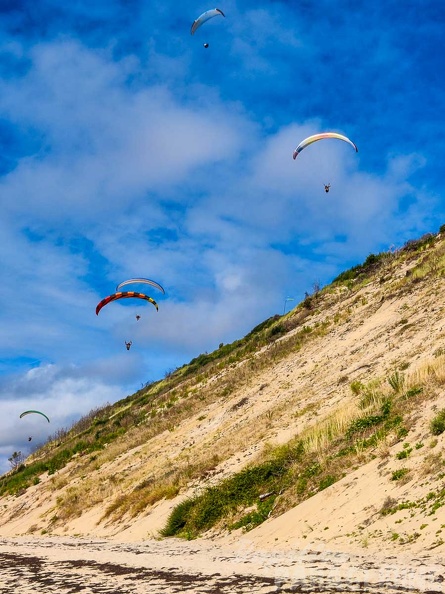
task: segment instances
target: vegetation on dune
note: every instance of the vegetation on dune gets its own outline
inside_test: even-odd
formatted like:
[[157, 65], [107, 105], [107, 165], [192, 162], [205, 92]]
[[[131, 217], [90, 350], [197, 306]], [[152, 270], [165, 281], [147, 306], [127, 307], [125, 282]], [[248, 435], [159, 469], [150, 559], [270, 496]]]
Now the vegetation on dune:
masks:
[[354, 280], [362, 275], [365, 276], [376, 271], [383, 260], [387, 258], [387, 252], [376, 254], [371, 254], [368, 256], [363, 264], [357, 265], [343, 272], [336, 277], [333, 281], [333, 283], [338, 283], [346, 281]]
[[[416, 395], [389, 393], [383, 385], [376, 396], [374, 382], [371, 388], [374, 393], [371, 403], [364, 412], [359, 401], [356, 410], [347, 409], [340, 411], [294, 438], [287, 445], [272, 449], [266, 456], [266, 460], [245, 469], [215, 486], [209, 487], [202, 492], [180, 504], [174, 509], [162, 533], [165, 536], [179, 536], [191, 538], [223, 522], [224, 528], [231, 529], [242, 527], [250, 529], [261, 523], [272, 514], [280, 514], [339, 480], [359, 464], [374, 458], [377, 446], [390, 440], [395, 443], [404, 438], [408, 430], [412, 413], [426, 396], [421, 390], [416, 391]], [[362, 402], [369, 399], [368, 388], [363, 386]]]

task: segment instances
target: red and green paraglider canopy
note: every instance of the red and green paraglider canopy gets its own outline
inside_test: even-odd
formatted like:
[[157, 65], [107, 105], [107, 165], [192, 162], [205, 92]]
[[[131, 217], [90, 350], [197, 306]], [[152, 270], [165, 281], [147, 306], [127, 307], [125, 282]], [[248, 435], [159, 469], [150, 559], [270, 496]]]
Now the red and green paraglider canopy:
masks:
[[100, 311], [104, 306], [113, 301], [128, 298], [135, 298], [142, 299], [148, 301], [154, 305], [157, 311], [158, 310], [158, 306], [155, 300], [145, 294], [137, 292], [130, 291], [128, 292], [117, 292], [104, 298], [104, 299], [100, 301], [96, 307], [96, 315], [98, 315]]

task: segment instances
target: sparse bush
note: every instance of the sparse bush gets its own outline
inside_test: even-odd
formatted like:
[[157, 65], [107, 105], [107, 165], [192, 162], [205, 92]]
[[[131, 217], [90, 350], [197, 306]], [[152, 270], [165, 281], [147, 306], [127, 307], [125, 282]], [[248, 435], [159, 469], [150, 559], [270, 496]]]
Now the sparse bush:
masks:
[[279, 337], [276, 335], [281, 335], [285, 333], [285, 326], [282, 324], [278, 324], [274, 326], [273, 326], [270, 331], [269, 334], [270, 337], [275, 337], [275, 338]]
[[275, 501], [276, 497], [269, 497], [263, 501], [259, 501], [257, 505], [257, 509], [246, 514], [241, 519], [229, 526], [229, 530], [243, 528], [247, 531], [252, 529], [259, 525], [266, 520], [269, 516], [273, 508]]
[[408, 458], [411, 452], [412, 452], [412, 448], [408, 447], [404, 447], [404, 449], [396, 454], [396, 458], [400, 460], [400, 459], [404, 459]]
[[380, 513], [383, 515], [387, 515], [392, 512], [392, 511], [395, 507], [397, 504], [397, 500], [389, 496], [387, 496], [383, 503], [382, 508], [381, 506]]
[[351, 381], [350, 388], [351, 390], [354, 395], [359, 395], [361, 391], [362, 391], [364, 387], [361, 381], [356, 380], [352, 382]]
[[328, 475], [322, 479], [319, 484], [319, 489], [317, 490], [321, 491], [327, 488], [333, 484], [337, 481], [336, 477], [332, 475]]
[[394, 391], [395, 393], [399, 393], [403, 388], [405, 381], [404, 375], [400, 373], [396, 370], [387, 380], [389, 384]]
[[435, 235], [431, 233], [427, 233], [418, 239], [413, 239], [406, 241], [401, 251], [410, 252], [414, 252], [419, 251], [425, 247], [429, 246], [433, 243], [435, 239]]
[[10, 458], [8, 458], [9, 463], [12, 470], [18, 470], [20, 466], [22, 466], [24, 462], [25, 458], [21, 451], [15, 451]]
[[350, 437], [356, 433], [362, 432], [371, 427], [379, 424], [383, 422], [389, 416], [391, 409], [391, 402], [388, 400], [383, 403], [381, 409], [381, 413], [376, 415], [368, 415], [359, 418], [353, 421], [350, 425], [347, 431], [347, 437]]
[[305, 294], [305, 298], [303, 302], [303, 305], [305, 309], [310, 310], [313, 308], [314, 303], [314, 298], [307, 293]]
[[407, 475], [409, 471], [409, 469], [407, 468], [402, 468], [393, 472], [391, 478], [392, 481], [397, 481], [401, 479]]
[[410, 398], [414, 397], [422, 393], [423, 391], [423, 387], [421, 386], [415, 386], [406, 391], [404, 397], [409, 399]]
[[387, 255], [387, 253], [383, 252], [378, 254], [369, 254], [364, 263], [360, 265], [355, 266], [337, 276], [332, 283], [348, 281], [355, 279], [359, 276], [368, 274], [378, 269], [381, 263]]
[[445, 430], [445, 409], [442, 409], [432, 420], [430, 424], [430, 429], [432, 434], [437, 436], [438, 435], [442, 434]]
[[406, 427], [402, 425], [397, 430], [397, 437], [398, 439], [402, 439], [408, 435], [408, 431]]

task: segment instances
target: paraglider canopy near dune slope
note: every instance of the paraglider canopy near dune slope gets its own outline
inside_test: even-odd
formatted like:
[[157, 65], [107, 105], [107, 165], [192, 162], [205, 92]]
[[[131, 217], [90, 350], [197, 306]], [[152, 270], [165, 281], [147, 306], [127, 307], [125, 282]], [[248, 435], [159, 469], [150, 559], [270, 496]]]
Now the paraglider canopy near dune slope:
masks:
[[156, 288], [162, 292], [165, 295], [165, 291], [163, 287], [158, 283], [157, 282], [150, 279], [144, 278], [133, 278], [124, 281], [118, 284], [116, 288], [116, 292], [117, 292], [123, 287], [132, 284], [147, 284]]
[[192, 23], [191, 28], [191, 35], [194, 35], [197, 29], [210, 19], [219, 15], [225, 17], [224, 13], [220, 9], [217, 8], [208, 10], [203, 13]]
[[319, 140], [332, 138], [342, 140], [348, 143], [358, 152], [358, 148], [350, 139], [343, 135], [333, 132], [324, 132], [326, 133], [321, 133], [310, 136], [303, 140], [296, 148], [293, 153], [293, 159], [295, 160], [300, 152], [305, 148], [311, 144]]
[[96, 308], [96, 315], [98, 315], [100, 311], [104, 306], [113, 301], [128, 298], [135, 298], [142, 299], [148, 301], [154, 305], [157, 311], [158, 310], [158, 306], [155, 300], [145, 294], [131, 291], [132, 292], [117, 292], [113, 294], [108, 296], [99, 302]]
[[47, 416], [47, 415], [40, 411], [36, 410], [27, 410], [29, 411], [24, 411], [24, 412], [20, 414], [20, 418], [22, 418], [27, 415], [32, 414], [38, 414], [42, 416], [50, 423], [50, 419]]

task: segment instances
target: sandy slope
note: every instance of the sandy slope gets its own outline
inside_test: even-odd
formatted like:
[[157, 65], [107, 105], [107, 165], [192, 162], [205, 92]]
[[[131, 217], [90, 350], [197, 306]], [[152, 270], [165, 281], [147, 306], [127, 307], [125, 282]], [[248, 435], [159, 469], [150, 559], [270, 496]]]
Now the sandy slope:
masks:
[[[0, 536], [9, 537], [47, 531], [54, 535], [106, 538], [107, 547], [115, 546], [109, 542], [139, 542], [156, 536], [174, 506], [182, 499], [242, 468], [256, 457], [267, 443], [284, 443], [299, 432], [326, 417], [336, 408], [353, 404], [355, 397], [349, 387], [352, 381], [386, 377], [401, 366], [411, 374], [425, 367], [445, 345], [445, 279], [439, 277], [413, 284], [408, 292], [402, 293], [396, 287], [413, 262], [389, 272], [387, 281], [376, 280], [349, 296], [330, 295], [304, 322], [314, 328], [326, 320], [332, 322], [326, 335], [312, 337], [302, 349], [274, 361], [274, 345], [269, 346], [256, 356], [270, 357], [270, 364], [250, 373], [248, 360], [205, 380], [201, 388], [208, 391], [229, 373], [239, 373], [239, 387], [224, 398], [204, 404], [200, 410], [178, 426], [134, 447], [116, 449], [114, 444], [99, 456], [95, 466], [80, 457], [53, 476], [42, 476], [40, 482], [18, 497], [3, 497], [0, 509]], [[270, 519], [248, 534], [216, 532], [206, 535], [210, 551], [215, 546], [243, 547], [253, 551], [268, 551], [268, 558], [284, 550], [305, 552], [318, 549], [328, 556], [343, 552], [389, 556], [432, 554], [440, 561], [445, 550], [442, 538], [445, 533], [445, 507], [440, 507], [431, 515], [428, 510], [403, 510], [387, 517], [378, 513], [389, 496], [396, 501], [419, 501], [431, 491], [439, 491], [445, 487], [440, 461], [445, 443], [444, 434], [432, 441], [428, 426], [436, 410], [445, 407], [445, 390], [426, 403], [405, 441], [412, 445], [423, 444], [404, 462], [395, 459], [403, 444], [389, 444], [386, 453], [361, 466], [333, 485], [279, 517]], [[119, 495], [132, 491], [135, 485], [148, 476], [160, 477], [166, 468], [186, 468], [189, 463], [209, 456], [217, 451], [222, 461], [199, 479], [191, 481], [176, 498], [159, 502], [135, 518], [125, 515], [113, 521], [103, 519], [104, 510]], [[84, 496], [84, 506], [78, 516], [59, 521], [53, 519], [60, 511], [56, 498], [66, 501], [71, 489]], [[391, 472], [403, 466], [410, 468], [409, 481], [390, 481]], [[429, 473], [431, 455], [439, 461]], [[26, 544], [28, 553], [34, 544]]]

